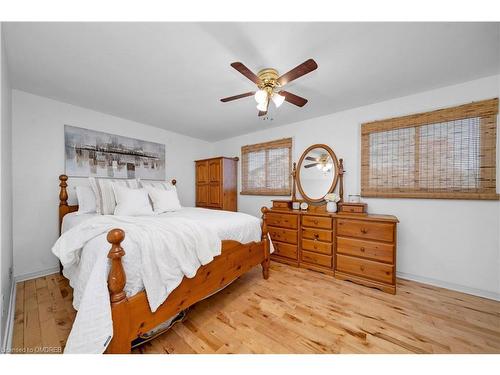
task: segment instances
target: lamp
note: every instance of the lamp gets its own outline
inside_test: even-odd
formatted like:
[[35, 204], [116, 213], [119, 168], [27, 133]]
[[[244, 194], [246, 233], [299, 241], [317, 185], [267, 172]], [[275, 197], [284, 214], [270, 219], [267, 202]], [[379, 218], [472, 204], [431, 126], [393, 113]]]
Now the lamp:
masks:
[[268, 97], [268, 94], [266, 90], [262, 89], [260, 89], [255, 93], [254, 97], [257, 103], [262, 104], [260, 103], [265, 103]]
[[271, 97], [276, 107], [277, 108], [278, 108], [282, 105], [285, 100], [285, 96], [283, 96], [277, 93], [274, 93]]

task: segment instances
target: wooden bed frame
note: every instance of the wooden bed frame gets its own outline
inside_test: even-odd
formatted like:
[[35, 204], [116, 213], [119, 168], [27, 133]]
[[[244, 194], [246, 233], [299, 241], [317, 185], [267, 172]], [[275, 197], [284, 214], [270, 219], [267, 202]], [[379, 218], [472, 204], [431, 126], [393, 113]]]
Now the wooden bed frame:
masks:
[[[120, 229], [114, 229], [108, 232], [107, 240], [112, 245], [107, 257], [112, 261], [108, 279], [113, 325], [113, 336], [107, 348], [106, 353], [130, 353], [132, 340], [145, 333], [187, 308], [221, 289], [257, 265], [261, 265], [264, 280], [269, 278], [270, 246], [266, 224], [263, 219], [261, 241], [243, 244], [236, 241], [228, 240], [222, 241], [222, 250], [220, 255], [215, 257], [212, 262], [199, 268], [194, 278], [184, 278], [181, 283], [168, 297], [155, 313], [151, 312], [145, 291], [140, 292], [128, 298], [124, 291], [126, 277], [121, 258], [126, 254], [121, 245], [126, 233]], [[59, 228], [61, 229], [62, 219], [67, 214], [78, 210], [78, 205], [68, 205], [67, 176], [61, 174], [60, 179]], [[261, 209], [264, 217], [267, 211], [265, 207]], [[176, 180], [172, 180], [172, 184], [176, 185]]]

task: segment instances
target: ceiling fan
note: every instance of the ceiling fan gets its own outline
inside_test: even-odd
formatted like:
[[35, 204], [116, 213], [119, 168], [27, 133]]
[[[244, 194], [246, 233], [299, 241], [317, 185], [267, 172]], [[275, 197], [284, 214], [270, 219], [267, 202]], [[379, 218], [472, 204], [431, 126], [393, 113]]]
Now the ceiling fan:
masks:
[[272, 68], [261, 69], [256, 75], [251, 71], [241, 62], [235, 62], [230, 65], [258, 86], [258, 91], [253, 91], [221, 99], [222, 102], [227, 102], [251, 96], [253, 96], [257, 102], [258, 116], [262, 116], [266, 115], [268, 110], [271, 99], [277, 108], [286, 101], [302, 108], [307, 103], [307, 99], [301, 97], [280, 89], [286, 84], [300, 77], [317, 69], [318, 65], [312, 58], [294, 68], [280, 77], [277, 70]]
[[333, 167], [333, 163], [329, 155], [325, 153], [326, 154], [321, 154], [320, 156], [315, 158], [316, 157], [307, 156], [305, 159], [309, 161], [312, 161], [313, 163], [305, 165], [304, 164], [304, 168], [311, 168], [315, 166], [319, 169], [324, 172], [328, 172]]

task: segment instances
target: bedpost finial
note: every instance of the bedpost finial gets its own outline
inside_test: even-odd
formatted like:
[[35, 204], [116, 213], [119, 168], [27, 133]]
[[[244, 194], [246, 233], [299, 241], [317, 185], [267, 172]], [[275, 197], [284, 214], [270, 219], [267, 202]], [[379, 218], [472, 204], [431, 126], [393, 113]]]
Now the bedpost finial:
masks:
[[[60, 191], [59, 196], [60, 202], [59, 206], [67, 206], [68, 194], [66, 189], [68, 185], [67, 184], [68, 176], [63, 174], [59, 176], [60, 184], [59, 183], [60, 188]], [[60, 215], [60, 220], [62, 220], [62, 218]]]
[[121, 229], [115, 228], [108, 232], [107, 237], [107, 241], [113, 245], [115, 245], [119, 246], [122, 241], [123, 241], [125, 236], [125, 232]]
[[124, 289], [126, 282], [126, 276], [121, 259], [126, 253], [120, 245], [125, 236], [125, 232], [123, 230], [115, 228], [108, 232], [107, 239], [112, 245], [107, 257], [111, 260], [111, 268], [108, 277], [108, 289], [110, 293], [111, 304], [118, 304], [126, 299], [126, 295]]
[[262, 216], [261, 230], [262, 238], [260, 239], [264, 240], [267, 239], [268, 230], [267, 225], [266, 218], [266, 214], [269, 210], [268, 207], [265, 206], [261, 208]]

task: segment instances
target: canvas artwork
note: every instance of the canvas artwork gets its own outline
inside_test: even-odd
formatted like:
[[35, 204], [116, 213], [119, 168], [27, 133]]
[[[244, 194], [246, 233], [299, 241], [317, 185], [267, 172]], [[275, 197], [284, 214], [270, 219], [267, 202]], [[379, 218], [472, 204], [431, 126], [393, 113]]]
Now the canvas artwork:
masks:
[[65, 139], [65, 163], [66, 175], [74, 177], [86, 177], [133, 178], [156, 180], [165, 180], [165, 145], [87, 129], [65, 125], [64, 129]]

